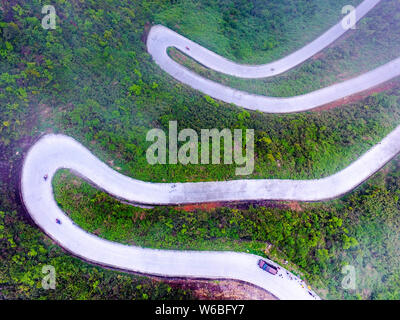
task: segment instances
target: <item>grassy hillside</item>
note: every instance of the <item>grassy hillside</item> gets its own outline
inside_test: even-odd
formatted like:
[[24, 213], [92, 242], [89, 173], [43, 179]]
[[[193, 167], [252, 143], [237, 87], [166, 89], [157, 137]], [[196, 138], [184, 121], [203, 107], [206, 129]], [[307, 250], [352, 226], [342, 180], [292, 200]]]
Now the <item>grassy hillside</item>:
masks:
[[[399, 159], [397, 158], [366, 184], [342, 199], [324, 203], [289, 205], [271, 202], [265, 207], [253, 205], [245, 209], [220, 208], [205, 212], [187, 212], [174, 208], [158, 208], [147, 210], [122, 204], [65, 171], [60, 172], [54, 180], [56, 200], [65, 212], [81, 227], [105, 239], [130, 244], [153, 248], [189, 250], [224, 250], [248, 252], [262, 256], [266, 256], [281, 263], [285, 260], [290, 261], [289, 269], [307, 279], [322, 297], [330, 299], [398, 299], [400, 295], [399, 279], [400, 275], [400, 241], [399, 237], [400, 227], [398, 215], [400, 190]], [[347, 291], [342, 288], [342, 269], [343, 265], [353, 265], [356, 271], [356, 290]], [[266, 251], [268, 243], [273, 245]]]
[[345, 5], [358, 5], [361, 1], [330, 0], [326, 1], [314, 0], [300, 0], [296, 1], [284, 0], [278, 1], [248, 0], [206, 0], [202, 1], [182, 0], [154, 15], [154, 23], [162, 24], [219, 54], [232, 60], [245, 63], [266, 63], [281, 57], [303, 46], [316, 38], [335, 24], [344, 16], [340, 12]]
[[382, 2], [357, 24], [356, 30], [351, 30], [344, 36], [329, 47], [301, 65], [277, 77], [262, 79], [242, 79], [217, 73], [200, 65], [180, 51], [174, 48], [170, 48], [170, 56], [185, 66], [208, 78], [234, 88], [261, 95], [285, 97], [298, 95], [310, 92], [356, 76], [365, 72], [369, 71], [398, 57], [400, 49], [400, 37], [397, 31], [400, 27], [400, 13], [400, 3], [395, 0], [388, 0]]
[[[388, 92], [373, 96], [339, 109], [294, 115], [264, 115], [214, 101], [176, 82], [158, 68], [146, 52], [142, 38], [146, 23], [153, 22], [181, 26], [180, 31], [210, 48], [222, 38], [225, 44], [218, 53], [239, 61], [264, 62], [301, 46], [340, 18], [341, 1], [284, 1], [280, 2], [264, 1], [203, 1], [199, 4], [187, 1], [131, 1], [119, 0], [53, 1], [58, 15], [56, 30], [42, 30], [41, 0], [1, 1], [0, 20], [0, 180], [0, 235], [0, 297], [49, 298], [104, 298], [108, 296], [134, 298], [191, 297], [188, 293], [146, 280], [93, 267], [65, 254], [26, 219], [17, 193], [20, 164], [27, 147], [43, 132], [60, 132], [73, 136], [110, 165], [135, 178], [151, 181], [186, 181], [235, 179], [233, 166], [149, 166], [144, 154], [149, 144], [145, 140], [147, 130], [156, 127], [167, 128], [168, 120], [177, 120], [180, 128], [254, 128], [256, 132], [256, 168], [253, 177], [300, 178], [327, 175], [344, 167], [382, 138], [399, 123], [399, 89], [395, 88]], [[301, 259], [289, 250], [294, 247], [291, 239], [279, 240], [280, 229], [262, 229], [257, 237], [251, 238], [252, 228], [244, 235], [226, 227], [226, 235], [219, 234], [212, 225], [218, 219], [219, 213], [212, 216], [201, 212], [204, 231], [194, 239], [204, 238], [203, 248], [211, 245], [205, 240], [219, 237], [221, 248], [225, 241], [239, 250], [246, 248], [234, 241], [244, 238], [254, 244], [254, 250], [259, 250], [259, 243], [270, 240], [285, 255], [311, 277], [320, 278], [322, 273], [336, 272], [323, 265], [317, 270], [305, 268], [303, 258], [307, 263], [315, 258], [315, 248], [301, 254]], [[39, 289], [42, 264], [54, 264], [59, 271], [61, 290], [56, 293]], [[88, 188], [71, 189], [68, 181], [59, 181], [60, 205], [74, 209], [62, 192], [84, 194], [82, 206], [96, 193]], [[264, 208], [251, 210], [251, 217], [263, 219], [270, 228], [281, 211], [270, 208], [268, 217]], [[357, 217], [351, 232], [359, 241], [368, 233]], [[156, 226], [169, 209], [145, 212]], [[394, 204], [385, 221], [392, 226], [399, 225]], [[85, 221], [78, 210], [74, 218], [83, 222], [88, 229], [105, 220]], [[192, 6], [200, 6], [204, 15], [196, 14], [196, 21], [185, 13]], [[267, 47], [257, 47], [263, 35], [258, 26], [264, 26], [269, 38]], [[365, 212], [361, 194], [351, 206], [357, 212]], [[219, 33], [209, 38], [202, 30], [207, 23]], [[334, 209], [335, 204], [320, 205], [342, 216], [348, 211]], [[330, 238], [329, 254], [332, 246], [342, 246], [341, 240]], [[386, 188], [376, 190], [376, 196], [386, 200]], [[310, 20], [310, 33], [297, 28]], [[297, 227], [307, 228], [306, 220], [298, 218]], [[157, 246], [160, 242], [143, 239], [143, 244]], [[395, 259], [390, 258], [388, 266], [395, 268]], [[212, 23], [211, 15], [225, 24]], [[377, 215], [382, 208], [377, 206], [371, 214]], [[394, 276], [387, 278], [391, 286], [395, 284]], [[390, 192], [397, 193], [398, 186], [393, 184]], [[99, 209], [88, 207], [92, 216]], [[249, 215], [247, 211], [238, 210], [238, 215]], [[363, 246], [353, 249], [362, 255]], [[101, 214], [110, 215], [108, 206]], [[172, 238], [170, 245], [181, 245]], [[112, 294], [108, 290], [110, 282], [114, 288]], [[272, 232], [277, 238], [266, 238]], [[274, 19], [266, 19], [273, 11]], [[137, 228], [121, 220], [129, 228]], [[240, 8], [239, 12], [230, 10], [234, 7]], [[321, 206], [309, 210], [320, 211]], [[357, 215], [350, 210], [348, 216]], [[326, 216], [320, 218], [327, 224]], [[104, 198], [105, 205], [111, 200]]]

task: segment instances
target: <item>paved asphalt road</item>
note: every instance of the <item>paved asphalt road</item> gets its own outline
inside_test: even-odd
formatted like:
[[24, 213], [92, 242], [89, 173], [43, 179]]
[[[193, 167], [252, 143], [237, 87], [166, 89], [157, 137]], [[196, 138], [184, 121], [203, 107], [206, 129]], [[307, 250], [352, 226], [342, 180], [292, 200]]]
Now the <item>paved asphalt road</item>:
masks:
[[[334, 175], [316, 180], [242, 180], [218, 182], [188, 183], [151, 183], [135, 180], [122, 175], [105, 165], [84, 147], [72, 138], [60, 135], [45, 135], [28, 152], [24, 161], [21, 178], [21, 193], [24, 204], [31, 217], [41, 229], [61, 246], [76, 256], [93, 263], [124, 270], [160, 276], [242, 280], [265, 289], [280, 299], [319, 299], [316, 295], [302, 286], [301, 281], [281, 267], [278, 275], [274, 276], [260, 269], [257, 265], [259, 257], [249, 254], [230, 252], [181, 251], [148, 249], [111, 242], [88, 233], [73, 223], [58, 206], [55, 201], [51, 182], [56, 170], [63, 168], [68, 168], [116, 198], [135, 204], [162, 205], [219, 201], [258, 200], [267, 199], [313, 201], [337, 197], [353, 189], [378, 170], [400, 151], [400, 126], [381, 142], [348, 167]], [[230, 65], [231, 63], [165, 28], [158, 26], [151, 30], [148, 43], [149, 51], [162, 68], [179, 80], [221, 100], [225, 99], [238, 105], [267, 112], [286, 112], [303, 111], [389, 80], [400, 73], [400, 63], [399, 59], [355, 79], [303, 96], [285, 99], [261, 97], [233, 90], [199, 77], [168, 58], [165, 51], [168, 46], [176, 46], [182, 50], [189, 44], [193, 56], [204, 64], [217, 70], [240, 76], [249, 75], [253, 77], [270, 76], [286, 71], [305, 60], [339, 37], [342, 31], [336, 26], [311, 44], [288, 57], [268, 65], [257, 67]], [[358, 18], [367, 13], [378, 1], [366, 0], [360, 5]], [[56, 223], [57, 218], [62, 224]]]
[[[274, 63], [274, 72], [267, 73], [270, 67], [262, 66], [250, 66], [238, 65], [223, 58], [200, 46], [186, 38], [163, 26], [155, 26], [150, 30], [147, 40], [147, 48], [156, 63], [166, 72], [179, 81], [195, 89], [216, 99], [248, 109], [269, 113], [289, 113], [306, 111], [372, 88], [400, 76], [400, 58], [391, 61], [386, 64], [366, 73], [349, 80], [326, 87], [303, 95], [285, 98], [258, 95], [235, 89], [205, 78], [184, 67], [170, 58], [166, 50], [170, 47], [176, 47], [194, 59], [211, 68], [238, 76], [259, 77], [273, 76], [293, 67], [306, 60], [320, 50], [334, 41], [346, 31], [339, 23], [318, 39], [293, 54]], [[380, 0], [365, 0], [357, 9], [357, 17], [360, 18], [375, 6]]]
[[[384, 139], [351, 165], [335, 175], [317, 180], [243, 180], [219, 182], [184, 183], [150, 183], [137, 180], [124, 176], [109, 167], [98, 159], [83, 146], [72, 138], [61, 135], [45, 135], [28, 152], [24, 161], [21, 178], [21, 193], [24, 204], [31, 217], [42, 230], [69, 252], [90, 262], [129, 271], [163, 276], [220, 279], [236, 279], [251, 283], [267, 290], [280, 299], [313, 299], [306, 288], [302, 288], [299, 280], [281, 267], [280, 276], [273, 276], [257, 267], [258, 256], [232, 252], [212, 252], [157, 250], [123, 245], [102, 239], [83, 230], [72, 222], [58, 206], [55, 201], [51, 182], [53, 176], [58, 169], [67, 168], [117, 198], [132, 203], [155, 204], [170, 204], [217, 201], [275, 199], [311, 201], [336, 197], [351, 190], [377, 171], [400, 151], [400, 126]], [[56, 223], [56, 219], [60, 219], [61, 225]]]
[[[249, 65], [239, 64], [222, 57], [190, 40], [163, 26], [159, 25], [153, 27], [148, 38], [148, 44], [149, 52], [163, 64], [171, 60], [166, 54], [166, 48], [171, 47], [175, 47], [194, 59], [207, 68], [226, 74], [242, 78], [263, 78], [275, 76], [283, 73], [293, 68], [307, 60], [334, 42], [349, 30], [342, 26], [342, 20], [346, 21], [350, 14], [319, 37], [302, 48], [283, 58], [267, 64], [261, 65]], [[364, 0], [356, 9], [356, 21], [358, 22], [382, 0]]]
[[[60, 135], [47, 135], [40, 139], [29, 151], [24, 161], [21, 179], [21, 194], [27, 210], [34, 221], [45, 233], [62, 247], [73, 254], [87, 261], [105, 266], [136, 272], [161, 276], [218, 279], [235, 279], [245, 281], [265, 289], [280, 299], [318, 299], [318, 296], [312, 297], [306, 288], [301, 286], [301, 281], [281, 267], [279, 274], [274, 276], [260, 269], [257, 264], [259, 257], [254, 255], [234, 252], [182, 251], [148, 249], [120, 244], [102, 239], [85, 231], [72, 222], [58, 206], [54, 199], [52, 184], [52, 177], [57, 170], [63, 168], [69, 168], [106, 191], [121, 199], [155, 203], [159, 194], [161, 202], [165, 202], [168, 197], [168, 192], [174, 188], [171, 184], [152, 184], [131, 179], [122, 175], [108, 167], [72, 138]], [[56, 224], [56, 219], [60, 220], [62, 224]], [[48, 179], [43, 178], [47, 173]]]

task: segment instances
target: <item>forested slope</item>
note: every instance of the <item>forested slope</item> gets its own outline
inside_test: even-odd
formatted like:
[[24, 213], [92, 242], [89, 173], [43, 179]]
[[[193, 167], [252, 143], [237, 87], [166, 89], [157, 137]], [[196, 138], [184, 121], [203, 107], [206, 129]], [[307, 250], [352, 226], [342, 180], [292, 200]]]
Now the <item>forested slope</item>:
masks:
[[[145, 26], [155, 22], [167, 25], [225, 56], [242, 62], [266, 62], [300, 47], [339, 20], [342, 1], [247, 1], [205, 1], [199, 4], [189, 1], [127, 1], [121, 0], [53, 1], [58, 17], [56, 30], [44, 30], [41, 25], [43, 1], [2, 0], [0, 12], [0, 210], [0, 297], [45, 298], [191, 298], [190, 294], [150, 280], [104, 270], [89, 265], [64, 253], [29, 222], [19, 201], [18, 184], [20, 166], [25, 150], [44, 132], [60, 132], [73, 136], [110, 165], [127, 175], [147, 181], [194, 181], [235, 179], [234, 166], [150, 166], [144, 155], [149, 144], [145, 139], [148, 130], [155, 127], [166, 129], [170, 120], [177, 120], [180, 128], [192, 128], [199, 132], [203, 128], [254, 128], [256, 132], [256, 167], [253, 178], [312, 178], [331, 174], [349, 164], [400, 123], [399, 90], [395, 85], [390, 90], [332, 110], [292, 115], [267, 115], [246, 111], [212, 100], [176, 82], [157, 67], [146, 52], [143, 37]], [[398, 216], [399, 172], [396, 159], [385, 171], [343, 200], [324, 204], [304, 205], [303, 211], [279, 208], [221, 209], [212, 212], [182, 213], [170, 208], [142, 211], [121, 205], [65, 174], [56, 181], [57, 199], [76, 221], [89, 230], [118, 241], [133, 241], [147, 246], [188, 248], [197, 244], [202, 248], [260, 251], [267, 241], [275, 247], [269, 254], [274, 260], [289, 259], [294, 269], [310, 278], [326, 297], [399, 298], [399, 253], [397, 244], [400, 222]], [[354, 293], [341, 290], [341, 265], [346, 262], [355, 265], [365, 284]], [[46, 264], [54, 265], [58, 273], [59, 291], [41, 290], [41, 267]], [[310, 26], [310, 33], [296, 30], [301, 22]], [[196, 5], [206, 14], [186, 14]], [[147, 234], [154, 229], [159, 230], [160, 239], [153, 239]], [[207, 38], [200, 28], [209, 28], [214, 34]], [[133, 221], [132, 216], [140, 213], [145, 219]], [[369, 274], [380, 277], [378, 283]], [[223, 43], [217, 51], [216, 43]]]

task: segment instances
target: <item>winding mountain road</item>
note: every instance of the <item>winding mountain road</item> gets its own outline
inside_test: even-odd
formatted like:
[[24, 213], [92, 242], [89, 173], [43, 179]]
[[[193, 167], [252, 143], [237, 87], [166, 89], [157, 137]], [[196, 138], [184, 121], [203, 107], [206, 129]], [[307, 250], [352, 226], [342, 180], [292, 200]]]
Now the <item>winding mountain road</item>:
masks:
[[[61, 135], [47, 135], [39, 140], [31, 149], [26, 156], [22, 173], [22, 186], [24, 202], [31, 202], [36, 196], [42, 199], [53, 198], [51, 189], [38, 189], [45, 174], [49, 175], [49, 180], [58, 169], [65, 168], [70, 169], [112, 196], [134, 204], [153, 205], [172, 205], [196, 203], [241, 201], [270, 200], [317, 201], [327, 200], [338, 197], [352, 190], [380, 169], [400, 151], [400, 125], [379, 143], [346, 168], [333, 175], [319, 179], [309, 180], [250, 179], [213, 182], [163, 183], [153, 183], [136, 180], [121, 174], [107, 166], [97, 158], [88, 150], [72, 138]], [[46, 196], [41, 195], [42, 191], [46, 191]]]
[[[204, 66], [215, 71], [237, 77], [251, 79], [272, 77], [283, 73], [299, 65], [330, 45], [343, 35], [350, 30], [343, 27], [342, 22], [347, 20], [351, 14], [349, 14], [338, 23], [316, 39], [300, 49], [292, 53], [285, 57], [273, 62], [261, 65], [254, 65], [238, 64], [219, 55], [178, 34], [170, 29], [161, 25], [154, 26], [151, 30], [148, 37], [147, 44], [149, 52], [160, 62], [171, 62], [171, 59], [166, 54], [167, 47], [175, 47], [194, 59]], [[383, 0], [364, 0], [359, 6], [355, 8], [355, 13], [356, 23], [360, 20], [378, 4]], [[162, 67], [165, 64], [161, 63]]]
[[[76, 141], [69, 137], [60, 135], [47, 135], [42, 138], [30, 149], [25, 158], [22, 170], [21, 183], [21, 194], [25, 207], [34, 221], [45, 233], [62, 247], [76, 256], [93, 263], [122, 270], [161, 276], [218, 279], [234, 279], [244, 281], [265, 289], [280, 299], [318, 299], [318, 296], [312, 297], [306, 288], [301, 288], [301, 281], [281, 267], [278, 275], [274, 276], [260, 269], [257, 264], [259, 257], [254, 255], [234, 252], [184, 251], [148, 249], [120, 244], [102, 239], [85, 231], [75, 224], [58, 206], [54, 198], [52, 186], [52, 179], [57, 169], [68, 168], [118, 198], [131, 202], [158, 203], [167, 203], [169, 191], [174, 190], [174, 184], [156, 184], [143, 182], [126, 177], [108, 167], [93, 155], [84, 147]], [[60, 220], [62, 224], [56, 224], [56, 219]], [[159, 193], [161, 201], [156, 201]], [[46, 174], [48, 179], [43, 179]]]
[[[381, 168], [400, 151], [400, 125], [382, 141], [345, 169], [331, 176], [313, 180], [242, 180], [215, 182], [183, 183], [153, 183], [136, 180], [118, 173], [102, 162], [80, 143], [67, 136], [50, 134], [43, 137], [31, 147], [25, 157], [22, 169], [20, 190], [23, 202], [32, 219], [47, 235], [72, 254], [93, 263], [122, 270], [161, 276], [218, 279], [236, 279], [256, 285], [268, 291], [280, 299], [320, 299], [315, 293], [306, 289], [301, 281], [280, 266], [279, 275], [274, 276], [260, 269], [257, 264], [259, 257], [254, 255], [234, 252], [158, 250], [125, 245], [102, 239], [81, 229], [59, 208], [54, 198], [52, 179], [57, 170], [67, 168], [104, 191], [117, 198], [133, 204], [158, 205], [169, 205], [220, 201], [279, 200], [315, 201], [335, 198], [352, 190]], [[375, 70], [354, 79], [302, 96], [290, 98], [271, 98], [253, 95], [222, 86], [199, 76], [168, 58], [166, 49], [172, 45], [183, 51], [187, 45], [190, 49], [188, 54], [207, 67], [236, 76], [250, 78], [273, 76], [286, 71], [304, 61], [340, 37], [345, 31], [339, 24], [305, 47], [283, 59], [263, 66], [250, 66], [238, 65], [215, 54], [166, 28], [158, 26], [152, 28], [148, 38], [148, 50], [159, 65], [176, 79], [218, 99], [251, 109], [267, 112], [290, 112], [303, 111], [369, 88], [391, 79], [400, 74], [400, 59], [395, 60]], [[357, 9], [359, 19], [375, 6], [380, 0], [365, 0]], [[55, 223], [58, 218], [62, 224]]]
[[[28, 151], [23, 164], [21, 179], [21, 194], [25, 207], [36, 224], [50, 237], [68, 251], [81, 258], [90, 262], [123, 270], [162, 276], [219, 279], [234, 279], [248, 282], [265, 289], [280, 299], [317, 299], [318, 295], [311, 296], [295, 277], [281, 267], [280, 276], [273, 276], [257, 267], [259, 257], [249, 254], [230, 252], [179, 251], [149, 249], [119, 244], [102, 239], [83, 230], [71, 221], [55, 202], [51, 180], [58, 169], [67, 168], [116, 198], [132, 203], [159, 205], [217, 201], [274, 199], [312, 201], [336, 197], [351, 190], [377, 171], [400, 151], [400, 126], [383, 140], [351, 165], [335, 175], [317, 180], [243, 180], [219, 182], [181, 183], [150, 183], [133, 179], [116, 172], [98, 159], [83, 146], [72, 138], [61, 135], [45, 135]], [[62, 224], [56, 224], [56, 219], [60, 220]]]
[[[400, 58], [391, 61], [373, 70], [346, 81], [302, 95], [285, 98], [258, 95], [235, 89], [205, 78], [199, 75], [176, 62], [168, 55], [167, 48], [175, 47], [208, 68], [235, 76], [246, 78], [263, 78], [280, 74], [300, 64], [336, 40], [347, 31], [340, 22], [324, 34], [303, 48], [284, 58], [266, 65], [256, 66], [241, 65], [228, 60], [214, 53], [190, 40], [167, 28], [159, 25], [152, 27], [147, 38], [147, 49], [159, 67], [177, 80], [213, 98], [251, 110], [256, 110], [267, 113], [289, 113], [306, 111], [370, 89], [400, 76]], [[364, 0], [356, 9], [356, 16], [359, 20], [378, 4], [381, 0]]]

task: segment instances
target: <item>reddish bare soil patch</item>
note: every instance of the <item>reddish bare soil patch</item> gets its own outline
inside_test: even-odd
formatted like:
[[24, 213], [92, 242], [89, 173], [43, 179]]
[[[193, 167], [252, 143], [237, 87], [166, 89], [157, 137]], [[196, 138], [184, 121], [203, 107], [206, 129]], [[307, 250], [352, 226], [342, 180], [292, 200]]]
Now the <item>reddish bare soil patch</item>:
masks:
[[197, 210], [201, 210], [204, 211], [209, 212], [216, 208], [222, 207], [224, 206], [223, 203], [215, 202], [211, 202], [213, 203], [196, 204], [184, 205], [176, 207], [175, 208], [175, 209], [190, 212]]
[[244, 210], [248, 210], [251, 206], [256, 208], [257, 207], [271, 208], [280, 209], [290, 209], [296, 211], [302, 211], [302, 208], [299, 202], [283, 201], [266, 201], [262, 200], [260, 201], [230, 202], [217, 202], [205, 203], [182, 205], [174, 207], [174, 209], [189, 212], [193, 212], [199, 210], [209, 212], [217, 208], [224, 208], [222, 207]]
[[231, 280], [210, 281], [204, 280], [182, 280], [166, 280], [166, 282], [173, 287], [178, 287], [186, 290], [190, 290], [197, 299], [202, 300], [278, 300], [274, 295], [260, 288], [249, 284]]
[[310, 59], [314, 60], [317, 60], [324, 57], [326, 55], [322, 52], [320, 52], [316, 54]]
[[295, 211], [304, 211], [299, 202], [293, 201], [274, 201], [257, 201], [235, 202], [217, 202], [198, 204], [181, 205], [181, 206], [174, 207], [174, 209], [189, 212], [193, 212], [199, 210], [209, 212], [217, 208], [222, 208], [224, 207], [236, 209], [245, 210], [249, 209], [251, 206], [255, 208], [260, 207], [266, 208], [283, 209], [283, 210], [288, 209]]
[[299, 212], [303, 211], [303, 210], [299, 202], [294, 201], [286, 203], [287, 207], [291, 209], [292, 211], [296, 211]]
[[141, 41], [146, 44], [147, 42], [148, 35], [150, 31], [151, 27], [151, 23], [147, 21], [145, 24], [143, 32], [141, 36]]
[[400, 85], [399, 81], [392, 81], [384, 84], [362, 92], [348, 97], [346, 97], [336, 101], [314, 109], [312, 110], [317, 112], [332, 109], [343, 105], [357, 102], [364, 99], [373, 94], [376, 93], [384, 92], [399, 86]]

